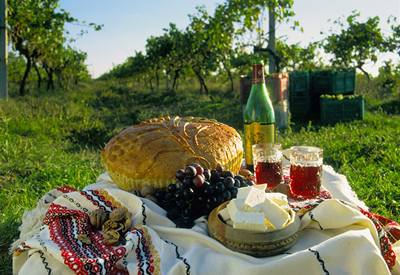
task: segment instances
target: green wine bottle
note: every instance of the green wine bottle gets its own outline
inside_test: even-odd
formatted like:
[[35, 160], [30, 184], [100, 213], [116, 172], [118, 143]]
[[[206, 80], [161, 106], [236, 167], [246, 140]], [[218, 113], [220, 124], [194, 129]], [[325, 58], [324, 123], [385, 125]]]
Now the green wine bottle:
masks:
[[246, 165], [248, 169], [253, 170], [252, 145], [262, 143], [275, 143], [275, 118], [273, 106], [268, 94], [268, 91], [265, 84], [264, 71], [264, 66], [262, 61], [258, 61], [253, 64], [252, 85], [249, 97], [245, 108], [244, 115], [245, 148], [245, 155]]

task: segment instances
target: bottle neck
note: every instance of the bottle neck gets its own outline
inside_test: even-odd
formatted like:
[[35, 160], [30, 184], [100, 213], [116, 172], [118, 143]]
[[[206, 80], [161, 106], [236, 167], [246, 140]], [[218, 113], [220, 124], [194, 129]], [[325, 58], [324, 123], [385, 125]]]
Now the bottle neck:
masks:
[[264, 72], [264, 66], [261, 64], [254, 64], [253, 67], [252, 84], [258, 84], [265, 83]]

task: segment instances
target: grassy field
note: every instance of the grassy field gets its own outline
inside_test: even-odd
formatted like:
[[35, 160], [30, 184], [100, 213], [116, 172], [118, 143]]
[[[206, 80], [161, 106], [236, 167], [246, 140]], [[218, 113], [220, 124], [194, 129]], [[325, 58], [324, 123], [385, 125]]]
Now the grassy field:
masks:
[[[109, 138], [125, 127], [144, 119], [165, 114], [172, 114], [202, 116], [213, 118], [231, 125], [241, 131], [241, 108], [238, 94], [227, 92], [212, 92], [210, 96], [200, 95], [196, 92], [177, 93], [147, 92], [139, 91], [129, 84], [107, 83], [99, 83], [84, 85], [72, 92], [63, 94], [59, 93], [14, 98], [7, 102], [0, 102], [0, 274], [11, 273], [11, 258], [8, 254], [9, 245], [18, 235], [18, 228], [23, 212], [35, 206], [36, 201], [47, 191], [57, 186], [68, 184], [80, 188], [94, 181], [103, 169], [99, 161], [99, 150]], [[297, 144], [317, 145], [324, 148], [325, 162], [347, 176], [351, 185], [358, 195], [372, 210], [395, 220], [400, 220], [400, 139], [400, 131], [399, 100], [384, 103], [374, 102], [371, 106], [365, 120], [328, 127], [310, 124], [302, 125], [294, 125], [287, 131], [281, 134], [281, 142], [285, 147]]]

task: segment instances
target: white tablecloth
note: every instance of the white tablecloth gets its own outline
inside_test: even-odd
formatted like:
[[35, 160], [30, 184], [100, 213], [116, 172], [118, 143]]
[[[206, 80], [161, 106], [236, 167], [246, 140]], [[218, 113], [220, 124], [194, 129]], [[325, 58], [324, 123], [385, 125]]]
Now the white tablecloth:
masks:
[[[273, 257], [256, 258], [229, 250], [218, 242], [208, 236], [206, 218], [200, 218], [192, 229], [178, 229], [165, 215], [165, 211], [149, 200], [143, 199], [117, 188], [106, 174], [101, 175], [96, 183], [88, 186], [81, 192], [65, 189], [52, 190], [39, 201], [36, 208], [25, 213], [20, 230], [20, 239], [13, 244], [13, 272], [21, 274], [71, 274], [76, 273], [87, 274], [91, 272], [109, 274], [112, 269], [131, 274], [295, 274], [399, 274], [400, 242], [393, 244], [397, 259], [391, 271], [382, 256], [380, 246], [380, 236], [372, 221], [359, 211], [358, 207], [366, 208], [365, 204], [357, 198], [343, 175], [338, 174], [329, 166], [323, 166], [323, 186], [332, 194], [334, 199], [325, 200], [302, 217], [300, 235], [297, 243], [287, 252]], [[104, 247], [98, 232], [89, 233], [93, 245], [87, 246], [77, 240], [78, 233], [90, 227], [85, 227], [87, 213], [100, 207], [107, 210], [124, 205], [133, 215], [133, 228], [125, 237], [126, 243], [113, 248]]]

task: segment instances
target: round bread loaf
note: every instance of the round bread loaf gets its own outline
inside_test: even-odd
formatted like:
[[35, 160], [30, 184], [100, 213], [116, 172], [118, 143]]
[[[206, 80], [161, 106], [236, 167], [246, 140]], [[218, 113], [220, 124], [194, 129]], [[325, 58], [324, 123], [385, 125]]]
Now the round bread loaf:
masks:
[[242, 139], [235, 129], [222, 123], [207, 119], [190, 117], [162, 117], [145, 121], [140, 124], [127, 128], [110, 140], [102, 152], [102, 159], [107, 171], [115, 183], [121, 188], [129, 191], [138, 190], [145, 186], [151, 186], [155, 188], [162, 188], [175, 181], [176, 171], [194, 162], [211, 169], [215, 168], [219, 164], [234, 173], [239, 171], [243, 154]]

